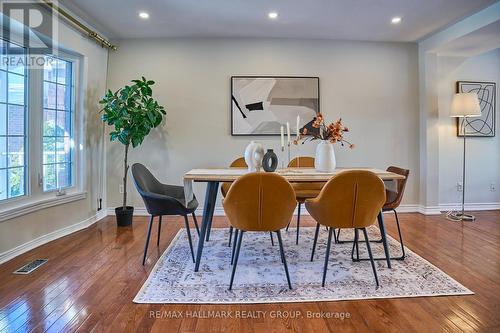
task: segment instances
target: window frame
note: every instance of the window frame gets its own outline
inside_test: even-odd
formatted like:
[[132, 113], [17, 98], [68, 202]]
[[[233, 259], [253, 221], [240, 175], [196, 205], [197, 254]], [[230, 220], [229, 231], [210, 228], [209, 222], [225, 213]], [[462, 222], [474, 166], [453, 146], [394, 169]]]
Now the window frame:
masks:
[[[0, 200], [0, 209], [11, 204], [15, 204], [20, 201], [25, 201], [30, 195], [30, 144], [29, 135], [30, 121], [28, 116], [30, 107], [30, 93], [29, 88], [30, 84], [28, 68], [25, 65], [23, 77], [24, 77], [24, 136], [24, 192], [25, 194], [13, 197], [9, 197]], [[8, 69], [5, 69], [6, 77], [6, 87], [7, 93], [5, 105], [5, 111], [8, 116], [10, 102], [8, 104], [9, 73], [16, 75], [22, 75], [17, 73], [8, 71]], [[7, 154], [6, 159], [6, 166], [7, 178], [9, 169], [8, 162], [9, 159], [8, 154], [8, 124], [6, 121], [6, 133], [5, 137], [6, 141], [6, 150]], [[2, 39], [2, 43], [7, 43], [14, 44], [22, 48], [18, 42]], [[28, 49], [24, 48], [25, 50], [24, 55], [26, 60], [27, 60], [29, 53]], [[8, 179], [7, 182], [6, 191], [9, 192], [8, 183]], [[11, 104], [13, 105], [20, 106], [19, 104]]]
[[[70, 62], [72, 66], [72, 110], [71, 115], [72, 137], [72, 152], [71, 175], [72, 185], [61, 189], [54, 189], [43, 192], [43, 142], [43, 97], [44, 73], [43, 68], [25, 67], [26, 95], [25, 122], [25, 161], [26, 165], [25, 174], [25, 195], [0, 200], [0, 222], [41, 209], [86, 198], [86, 192], [84, 188], [85, 173], [86, 167], [85, 160], [83, 98], [84, 77], [83, 72], [84, 57], [79, 54], [59, 48], [55, 54], [47, 55]], [[30, 50], [26, 49], [26, 56], [30, 58]]]
[[[43, 90], [45, 82], [53, 83], [56, 84], [56, 91], [57, 89], [57, 82], [48, 81], [44, 80], [44, 74], [42, 69], [42, 103], [41, 107], [42, 112], [41, 116], [40, 129], [41, 133], [40, 140], [40, 151], [42, 154], [40, 162], [41, 164], [41, 168], [38, 177], [40, 182], [41, 192], [46, 193], [55, 192], [61, 195], [61, 190], [65, 192], [70, 191], [79, 184], [76, 184], [79, 177], [76, 177], [78, 168], [77, 163], [77, 143], [75, 139], [77, 121], [76, 116], [76, 88], [77, 80], [75, 80], [77, 71], [75, 69], [77, 65], [77, 60], [72, 57], [64, 56], [64, 57], [52, 55], [53, 58], [71, 63], [72, 70], [70, 87], [71, 89], [71, 104], [70, 108], [71, 122], [71, 145], [72, 145], [70, 154], [71, 178], [71, 185], [47, 190], [43, 189], [43, 142], [44, 137], [43, 130], [43, 122], [44, 110], [46, 109], [43, 104]], [[57, 139], [61, 136], [54, 135], [55, 143], [55, 157], [56, 161], [52, 165], [63, 164], [57, 162]], [[61, 112], [57, 107], [54, 109], [49, 109], [55, 112]], [[56, 98], [56, 103], [57, 105], [57, 96]], [[57, 128], [57, 121], [55, 125]]]

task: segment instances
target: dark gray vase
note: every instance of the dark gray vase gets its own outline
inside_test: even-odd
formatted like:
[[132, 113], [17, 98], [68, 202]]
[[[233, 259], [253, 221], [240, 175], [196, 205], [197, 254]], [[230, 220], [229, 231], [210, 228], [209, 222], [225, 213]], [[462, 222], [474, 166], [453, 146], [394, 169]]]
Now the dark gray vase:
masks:
[[273, 149], [268, 149], [266, 153], [263, 158], [262, 163], [263, 169], [267, 172], [271, 172], [275, 171], [278, 165], [278, 160], [277, 156], [274, 152]]

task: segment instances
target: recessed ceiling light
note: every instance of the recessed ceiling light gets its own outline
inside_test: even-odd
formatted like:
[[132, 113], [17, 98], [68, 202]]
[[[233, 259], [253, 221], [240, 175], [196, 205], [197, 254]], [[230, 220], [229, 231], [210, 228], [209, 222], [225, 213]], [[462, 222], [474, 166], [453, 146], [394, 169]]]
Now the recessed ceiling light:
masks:
[[268, 17], [271, 19], [276, 19], [278, 17], [278, 13], [276, 12], [270, 12], [269, 14], [268, 12]]
[[402, 19], [401, 17], [393, 17], [391, 21], [392, 24], [397, 24], [401, 23]]
[[149, 14], [146, 12], [140, 12], [139, 15], [140, 18], [143, 19], [147, 19], [149, 18]]

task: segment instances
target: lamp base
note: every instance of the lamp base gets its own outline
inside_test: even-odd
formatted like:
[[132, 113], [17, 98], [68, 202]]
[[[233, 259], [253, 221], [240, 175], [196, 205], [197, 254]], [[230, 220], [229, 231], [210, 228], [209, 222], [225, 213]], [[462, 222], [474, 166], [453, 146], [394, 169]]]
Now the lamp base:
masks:
[[475, 217], [474, 215], [462, 213], [463, 212], [449, 212], [446, 216], [447, 219], [453, 221], [457, 221], [474, 222], [476, 218]]

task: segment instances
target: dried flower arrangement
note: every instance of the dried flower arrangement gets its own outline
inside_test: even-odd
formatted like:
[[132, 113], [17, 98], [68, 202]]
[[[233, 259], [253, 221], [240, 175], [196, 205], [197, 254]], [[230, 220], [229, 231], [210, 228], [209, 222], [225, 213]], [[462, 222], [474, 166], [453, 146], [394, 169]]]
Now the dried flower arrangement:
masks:
[[351, 143], [344, 138], [344, 133], [349, 132], [349, 129], [342, 124], [341, 118], [334, 122], [327, 125], [321, 113], [318, 113], [313, 120], [312, 127], [318, 130], [313, 130], [309, 131], [307, 128], [303, 128], [302, 132], [297, 140], [294, 140], [294, 144], [298, 144], [302, 140], [302, 144], [309, 141], [318, 140], [324, 140], [334, 144], [339, 142], [341, 146], [348, 145], [349, 148], [354, 148], [354, 144]]

